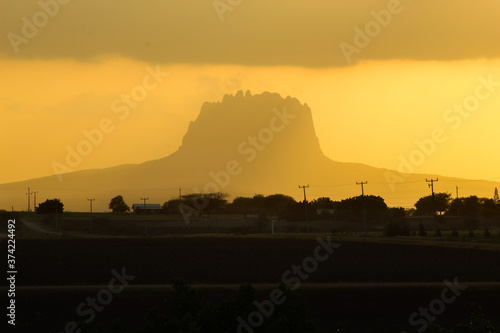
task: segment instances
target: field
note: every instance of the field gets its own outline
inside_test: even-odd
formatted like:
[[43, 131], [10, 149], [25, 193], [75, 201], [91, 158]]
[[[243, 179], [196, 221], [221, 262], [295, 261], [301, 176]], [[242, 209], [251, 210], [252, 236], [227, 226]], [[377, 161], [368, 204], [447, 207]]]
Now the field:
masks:
[[[113, 268], [125, 267], [137, 277], [134, 284], [170, 284], [175, 277], [181, 277], [192, 284], [280, 283], [283, 273], [295, 264], [301, 264], [305, 257], [312, 256], [318, 243], [315, 239], [259, 238], [243, 237], [196, 237], [92, 239], [18, 240], [17, 254], [23, 267], [18, 283], [24, 285], [72, 285], [103, 284]], [[311, 283], [350, 282], [434, 282], [457, 277], [462, 281], [500, 281], [499, 249], [486, 250], [427, 245], [355, 241], [338, 239], [340, 246], [328, 260], [320, 265], [315, 273], [306, 280]]]
[[[429, 302], [439, 297], [443, 287], [367, 288], [328, 288], [316, 289], [304, 287], [297, 291], [308, 306], [311, 316], [318, 326], [320, 332], [378, 333], [407, 331], [418, 332], [408, 322], [408, 317], [422, 306], [428, 306]], [[79, 320], [74, 308], [88, 297], [94, 297], [100, 288], [96, 286], [88, 289], [54, 290], [50, 291], [22, 290], [17, 297], [20, 304], [18, 311], [22, 315], [19, 320], [23, 332], [62, 332], [66, 322]], [[95, 322], [100, 325], [107, 326], [117, 318], [126, 323], [127, 327], [133, 329], [142, 329], [149, 310], [157, 307], [158, 311], [168, 312], [172, 303], [173, 293], [165, 288], [135, 289], [131, 287], [120, 294], [116, 295], [112, 303], [96, 316]], [[500, 322], [499, 317], [498, 298], [500, 294], [500, 288], [470, 287], [438, 317], [437, 322], [445, 326], [467, 318], [474, 309], [473, 303], [481, 304], [482, 312], [498, 326]], [[215, 302], [235, 295], [235, 291], [221, 288], [196, 290], [202, 299]], [[271, 289], [259, 289], [256, 296], [259, 301], [268, 300]]]
[[[284, 222], [272, 217], [266, 223], [238, 215], [224, 215], [205, 217], [200, 221], [193, 217], [186, 221], [181, 215], [153, 215], [143, 216], [134, 214], [88, 213], [65, 213], [56, 217], [39, 215], [32, 213], [17, 213], [18, 219], [34, 223], [48, 231], [61, 233], [66, 237], [142, 237], [146, 236], [159, 237], [177, 235], [218, 234], [236, 235], [265, 234], [286, 234], [291, 237], [298, 234], [305, 234], [307, 230], [307, 222]], [[473, 228], [467, 226], [468, 220], [449, 216], [437, 225], [442, 233], [441, 237], [435, 237], [435, 230], [436, 226], [431, 218], [410, 218], [405, 221], [413, 235], [409, 237], [396, 237], [400, 239], [412, 239], [450, 241], [457, 241], [471, 243], [495, 243], [500, 244], [500, 221], [496, 219], [478, 219]], [[354, 222], [320, 220], [308, 222], [311, 233], [332, 234], [336, 236], [359, 237], [364, 237], [364, 228], [362, 223]], [[368, 224], [368, 237], [375, 238], [384, 237], [384, 224], [372, 225]], [[22, 238], [51, 236], [40, 232], [33, 232], [21, 226], [19, 231]], [[421, 222], [427, 232], [425, 237], [418, 236], [419, 226]], [[490, 234], [486, 238], [485, 229]], [[453, 236], [453, 229], [458, 233]], [[469, 235], [472, 229], [473, 236]]]
[[[43, 327], [49, 330], [62, 329], [64, 322], [76, 319], [75, 307], [89, 296], [93, 295], [110, 280], [112, 268], [119, 271], [124, 267], [127, 274], [135, 276], [129, 288], [114, 301], [98, 319], [99, 323], [107, 324], [116, 316], [123, 318], [132, 327], [140, 327], [149, 309], [155, 306], [167, 311], [173, 293], [168, 287], [174, 277], [181, 277], [190, 284], [207, 286], [198, 290], [202, 298], [215, 301], [234, 295], [234, 288], [241, 283], [251, 282], [259, 288], [258, 297], [266, 299], [272, 286], [277, 286], [283, 278], [283, 273], [312, 256], [318, 244], [317, 239], [301, 237], [293, 238], [231, 237], [181, 236], [163, 238], [21, 239], [17, 242], [19, 303], [20, 322], [26, 323], [26, 328]], [[331, 332], [330, 328], [343, 324], [354, 332], [362, 329], [365, 333], [374, 327], [404, 327], [410, 314], [439, 295], [444, 286], [443, 281], [457, 279], [462, 283], [500, 281], [499, 249], [495, 247], [470, 248], [427, 244], [411, 244], [356, 240], [337, 237], [333, 241], [341, 244], [327, 261], [319, 263], [318, 268], [302, 281], [298, 291], [309, 306], [311, 315], [323, 332]], [[500, 287], [472, 283], [464, 293], [440, 319], [442, 323], [452, 322], [469, 314], [471, 302], [478, 302], [490, 318], [498, 318], [497, 300], [500, 295]], [[403, 282], [410, 284], [400, 286], [388, 286], [375, 287], [370, 283]], [[68, 286], [69, 288], [42, 289], [43, 286]], [[341, 283], [357, 283], [356, 287]], [[419, 284], [432, 281], [433, 285]], [[22, 286], [38, 286], [30, 289]]]
[[[367, 239], [359, 232], [322, 233], [313, 228], [314, 234], [293, 233], [265, 234], [230, 234], [229, 229], [235, 220], [222, 218], [218, 223], [219, 235], [215, 235], [213, 221], [207, 227], [206, 234], [171, 234], [175, 228], [190, 228], [177, 220], [153, 217], [147, 221], [157, 233], [144, 238], [139, 235], [107, 235], [104, 230], [85, 230], [88, 215], [67, 214], [63, 219], [66, 223], [57, 230], [51, 221], [42, 221], [38, 217], [28, 216], [23, 218], [52, 233], [41, 232], [19, 223], [16, 253], [18, 268], [17, 282], [18, 321], [25, 331], [62, 331], [66, 322], [79, 319], [75, 311], [76, 306], [90, 296], [94, 296], [112, 277], [112, 270], [124, 270], [134, 278], [124, 292], [117, 295], [111, 304], [97, 316], [95, 322], [107, 326], [118, 316], [131, 328], [140, 328], [149, 310], [154, 307], [166, 312], [172, 303], [173, 293], [170, 286], [174, 278], [179, 277], [195, 287], [202, 299], [218, 302], [234, 295], [237, 287], [244, 283], [252, 283], [257, 289], [257, 299], [264, 300], [269, 297], [269, 292], [284, 280], [284, 274], [295, 266], [305, 267], [306, 258], [314, 257], [315, 250], [320, 244], [316, 237], [340, 244], [329, 257], [308, 274], [301, 276], [297, 291], [306, 303], [321, 332], [331, 332], [343, 326], [345, 332], [381, 332], [409, 330], [408, 317], [420, 307], [439, 297], [444, 286], [443, 280], [456, 280], [468, 287], [446, 310], [437, 320], [442, 324], [451, 324], [469, 316], [473, 302], [481, 306], [484, 313], [498, 325], [500, 321], [498, 301], [500, 294], [500, 248], [495, 237], [485, 238], [478, 232], [476, 238], [470, 238], [464, 233], [459, 237], [452, 238], [444, 232], [444, 236], [384, 238], [380, 231], [372, 230]], [[130, 227], [142, 230], [144, 221], [133, 216], [114, 221], [107, 215], [104, 223], [129, 223]], [[246, 224], [250, 231], [256, 225], [240, 220], [240, 227]], [[331, 228], [331, 224], [311, 224], [315, 227]], [[208, 221], [197, 221], [200, 226]]]

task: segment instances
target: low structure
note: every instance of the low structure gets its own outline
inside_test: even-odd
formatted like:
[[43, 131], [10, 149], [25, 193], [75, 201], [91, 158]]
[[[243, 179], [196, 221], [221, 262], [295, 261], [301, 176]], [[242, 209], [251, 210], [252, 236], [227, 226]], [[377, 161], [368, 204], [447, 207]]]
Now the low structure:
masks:
[[162, 208], [160, 204], [145, 204], [141, 203], [139, 204], [134, 204], [132, 205], [132, 209], [134, 213], [143, 214], [159, 214], [162, 212]]

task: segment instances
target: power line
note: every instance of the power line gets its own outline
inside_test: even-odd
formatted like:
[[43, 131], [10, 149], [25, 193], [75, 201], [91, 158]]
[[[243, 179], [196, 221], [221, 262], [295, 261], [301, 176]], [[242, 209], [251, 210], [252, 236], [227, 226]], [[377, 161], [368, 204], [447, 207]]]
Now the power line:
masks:
[[28, 187], [28, 192], [26, 193], [28, 197], [28, 212], [30, 212], [30, 202], [31, 194], [34, 192], [30, 192], [30, 187]]
[[36, 211], [36, 195], [38, 192], [39, 191], [35, 191], [31, 192], [34, 194], [34, 210], [32, 211]]
[[368, 183], [367, 181], [363, 182], [363, 181], [359, 182], [356, 182], [357, 185], [361, 185], [362, 192], [363, 208], [364, 229], [365, 238], [367, 235], [367, 229], [366, 212], [366, 206], [364, 192], [364, 185]]
[[144, 201], [144, 214], [145, 222], [144, 220], [145, 230], [145, 235], [146, 237], [148, 233], [147, 232], [147, 226], [146, 209], [146, 201], [149, 200], [149, 197], [145, 198], [142, 198], [140, 199]]
[[328, 185], [312, 185], [315, 187], [322, 188], [337, 187], [341, 187], [350, 186], [353, 184], [351, 183], [342, 183], [344, 184]]
[[90, 201], [90, 213], [92, 213], [93, 212], [92, 207], [92, 202], [95, 201], [95, 198], [91, 198], [93, 199], [88, 199], [86, 200]]
[[357, 185], [361, 185], [362, 192], [362, 196], [364, 196], [364, 185], [368, 183], [367, 181], [363, 182], [356, 182]]
[[434, 186], [434, 182], [436, 182], [440, 179], [436, 178], [435, 180], [433, 179], [429, 179], [431, 180], [426, 179], [426, 182], [431, 183], [427, 185], [431, 188], [432, 196], [432, 206], [433, 216], [435, 221], [436, 227], [436, 233], [438, 229], [436, 216], [435, 201]]
[[434, 198], [434, 182], [436, 182], [440, 179], [437, 178], [435, 179], [429, 179], [431, 180], [426, 179], [426, 182], [431, 183], [427, 185], [431, 188], [432, 195]]
[[93, 226], [92, 223], [93, 225], [92, 212], [92, 202], [95, 201], [95, 198], [91, 198], [93, 199], [88, 199], [86, 200], [90, 201], [90, 233], [92, 233]]
[[300, 186], [298, 187], [303, 189], [304, 197], [304, 202], [306, 218], [307, 232], [308, 234], [309, 232], [309, 223], [308, 212], [307, 205], [306, 192], [306, 188], [310, 187], [308, 186], [310, 185], [304, 186], [306, 185]]

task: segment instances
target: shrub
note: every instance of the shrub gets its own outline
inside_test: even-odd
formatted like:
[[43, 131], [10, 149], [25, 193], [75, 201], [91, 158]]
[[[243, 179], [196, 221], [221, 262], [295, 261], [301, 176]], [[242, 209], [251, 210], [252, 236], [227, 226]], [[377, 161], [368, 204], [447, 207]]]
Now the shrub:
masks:
[[384, 230], [384, 234], [388, 237], [392, 237], [401, 235], [402, 236], [410, 236], [410, 232], [407, 225], [402, 221], [394, 221], [387, 224]]
[[478, 226], [478, 220], [477, 220], [473, 218], [469, 218], [464, 221], [464, 227], [467, 229], [476, 229]]
[[418, 235], [422, 237], [427, 236], [427, 233], [424, 227], [423, 226], [422, 222], [421, 221], [419, 227], [419, 231]]
[[[268, 225], [270, 224], [269, 221], [265, 215], [259, 215], [258, 219], [254, 220], [252, 224], [252, 228], [255, 233], [264, 233], [268, 231]], [[270, 232], [270, 227], [269, 230]]]
[[498, 328], [493, 326], [490, 320], [483, 314], [481, 306], [476, 304], [472, 304], [476, 309], [471, 313], [469, 318], [457, 324], [455, 328], [452, 332], [455, 333], [496, 333], [500, 332]]
[[437, 215], [436, 217], [435, 215], [435, 219], [438, 224], [442, 224], [442, 225], [446, 224], [446, 220], [444, 215]]

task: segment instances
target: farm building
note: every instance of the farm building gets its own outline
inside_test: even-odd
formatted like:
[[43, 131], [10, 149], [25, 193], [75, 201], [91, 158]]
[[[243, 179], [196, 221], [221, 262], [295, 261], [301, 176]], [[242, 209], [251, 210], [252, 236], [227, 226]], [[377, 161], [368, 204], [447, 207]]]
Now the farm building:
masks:
[[134, 204], [132, 205], [132, 209], [135, 213], [142, 214], [146, 213], [147, 214], [159, 214], [162, 212], [162, 208], [160, 204], [145, 204], [141, 203], [139, 204]]

